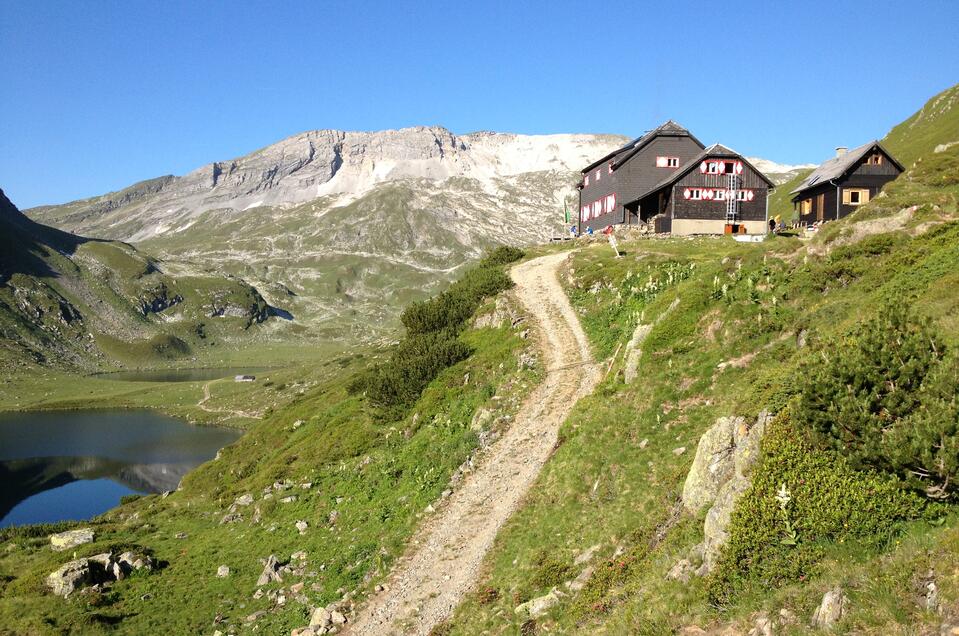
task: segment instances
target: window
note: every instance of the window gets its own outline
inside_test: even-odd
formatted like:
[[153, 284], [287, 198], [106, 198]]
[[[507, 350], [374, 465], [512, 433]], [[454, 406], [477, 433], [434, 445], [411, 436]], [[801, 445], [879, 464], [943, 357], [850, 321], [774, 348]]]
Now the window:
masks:
[[597, 182], [600, 181], [602, 172], [601, 173], [601, 169], [598, 169], [595, 173], [595, 179]]
[[613, 173], [613, 165], [611, 161], [608, 165], [608, 173], [611, 174]]
[[707, 167], [706, 174], [719, 174], [719, 162], [712, 161], [707, 163]]
[[882, 153], [875, 153], [870, 155], [867, 160], [867, 164], [872, 165], [882, 165]]
[[721, 189], [717, 189], [716, 191], [715, 189], [715, 194], [714, 199], [717, 200], [725, 200], [726, 192], [726, 191]]
[[592, 204], [593, 212], [593, 218], [599, 217], [602, 213], [602, 201], [596, 201]]
[[589, 213], [590, 207], [587, 205], [581, 208], [581, 220], [584, 222], [588, 220], [589, 218]]
[[616, 198], [615, 194], [610, 194], [605, 197], [604, 202], [604, 211], [607, 213], [611, 213], [615, 210], [616, 206]]
[[699, 200], [702, 198], [701, 194], [701, 190], [697, 188], [695, 188], [691, 190], [691, 194], [690, 198], [693, 200]]
[[731, 161], [726, 161], [722, 163], [724, 168], [723, 172], [727, 174], [735, 174], [735, 163]]
[[811, 198], [800, 201], [800, 210], [801, 214], [810, 214], [812, 211], [812, 199]]
[[656, 167], [665, 168], [677, 168], [679, 165], [679, 157], [660, 156], [656, 156]]
[[585, 175], [584, 180], [584, 186], [589, 186], [589, 180], [590, 182], [589, 175]]
[[843, 204], [856, 206], [864, 204], [869, 201], [869, 189], [855, 189], [847, 188], [842, 190], [842, 196]]

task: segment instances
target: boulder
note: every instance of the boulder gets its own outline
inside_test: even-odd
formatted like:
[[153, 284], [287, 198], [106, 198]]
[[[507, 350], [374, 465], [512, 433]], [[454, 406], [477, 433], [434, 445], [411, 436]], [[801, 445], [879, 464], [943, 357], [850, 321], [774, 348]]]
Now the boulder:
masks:
[[282, 578], [279, 571], [280, 565], [275, 555], [271, 554], [264, 562], [264, 568], [256, 583], [256, 586], [262, 586], [272, 582], [282, 582]]
[[531, 618], [537, 618], [542, 616], [561, 602], [559, 597], [554, 589], [544, 596], [538, 597], [524, 603], [515, 608], [514, 612], [518, 615], [527, 615]]
[[252, 504], [254, 500], [253, 496], [251, 494], [247, 493], [236, 498], [234, 504], [241, 506], [248, 506]]
[[848, 608], [848, 599], [841, 588], [837, 587], [826, 592], [823, 597], [821, 604], [816, 609], [812, 618], [812, 626], [819, 628], [830, 628], [836, 624], [846, 612]]
[[332, 624], [337, 625], [342, 625], [347, 622], [347, 618], [340, 612], [336, 610], [330, 611], [330, 617]]
[[68, 562], [46, 577], [46, 584], [55, 595], [66, 597], [75, 591], [85, 586], [94, 584], [98, 582], [88, 559], [79, 559]]
[[94, 531], [90, 528], [83, 528], [81, 529], [71, 530], [51, 535], [49, 538], [51, 547], [55, 551], [62, 551], [73, 548], [77, 546], [92, 542], [95, 537]]
[[733, 452], [735, 448], [733, 431], [745, 421], [742, 417], [721, 417], [704, 434], [699, 441], [694, 459], [683, 488], [682, 500], [687, 511], [695, 514], [715, 500], [721, 486], [733, 476], [734, 462]]
[[749, 480], [743, 477], [735, 477], [723, 486], [713, 505], [708, 512], [704, 524], [703, 563], [698, 573], [702, 575], [712, 572], [719, 558], [722, 548], [728, 540], [728, 528], [735, 505], [741, 495], [749, 486]]
[[310, 627], [316, 627], [325, 628], [332, 624], [331, 612], [323, 607], [317, 607], [312, 613], [310, 620]]

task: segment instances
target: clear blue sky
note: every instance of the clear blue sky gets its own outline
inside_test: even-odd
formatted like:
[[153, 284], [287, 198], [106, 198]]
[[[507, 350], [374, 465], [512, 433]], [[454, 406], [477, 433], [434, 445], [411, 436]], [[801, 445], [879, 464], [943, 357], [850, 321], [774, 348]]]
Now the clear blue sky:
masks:
[[209, 162], [236, 157], [303, 130], [323, 128], [370, 130], [418, 125], [443, 125], [458, 133], [487, 130], [529, 133], [606, 132], [636, 135], [670, 117], [687, 126], [704, 142], [721, 141], [744, 153], [792, 163], [822, 161], [839, 144], [854, 145], [882, 135], [936, 93], [959, 81], [959, 2], [781, 2], [777, 1], [655, 2], [380, 2], [60, 2], [0, 1], [0, 186], [20, 208], [95, 195], [163, 174], [182, 174]]

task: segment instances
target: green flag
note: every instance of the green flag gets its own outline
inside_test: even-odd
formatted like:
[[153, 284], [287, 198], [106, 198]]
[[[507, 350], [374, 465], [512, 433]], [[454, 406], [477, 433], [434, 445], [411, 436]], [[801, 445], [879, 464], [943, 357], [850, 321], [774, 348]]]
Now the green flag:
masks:
[[570, 222], [570, 218], [567, 201], [566, 201], [564, 197], [564, 215], [565, 223], [569, 223]]

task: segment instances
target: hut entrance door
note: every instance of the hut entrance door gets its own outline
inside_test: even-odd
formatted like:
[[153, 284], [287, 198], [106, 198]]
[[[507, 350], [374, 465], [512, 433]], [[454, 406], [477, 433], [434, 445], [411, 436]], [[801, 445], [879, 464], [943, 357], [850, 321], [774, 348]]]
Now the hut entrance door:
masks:
[[824, 194], [819, 194], [816, 198], [816, 206], [817, 222], [823, 222], [824, 218], [825, 199]]

